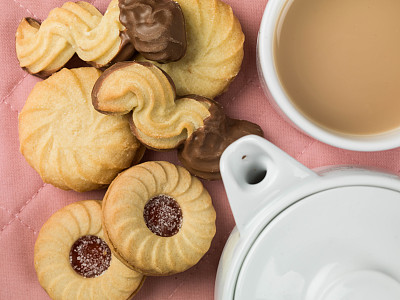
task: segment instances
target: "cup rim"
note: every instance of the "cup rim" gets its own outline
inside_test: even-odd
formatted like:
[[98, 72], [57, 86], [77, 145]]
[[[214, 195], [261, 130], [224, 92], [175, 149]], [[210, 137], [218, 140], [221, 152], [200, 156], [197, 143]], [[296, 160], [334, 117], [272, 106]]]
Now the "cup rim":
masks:
[[285, 0], [268, 0], [262, 19], [258, 35], [257, 48], [257, 59], [258, 63], [260, 80], [265, 86], [272, 97], [266, 97], [270, 100], [274, 101], [280, 112], [286, 116], [293, 124], [297, 129], [318, 140], [329, 145], [344, 149], [356, 151], [379, 151], [392, 149], [400, 147], [400, 127], [386, 132], [370, 135], [353, 135], [332, 131], [316, 124], [296, 109], [283, 88], [278, 77], [274, 62], [273, 51], [273, 44], [276, 24], [282, 9], [286, 2]]

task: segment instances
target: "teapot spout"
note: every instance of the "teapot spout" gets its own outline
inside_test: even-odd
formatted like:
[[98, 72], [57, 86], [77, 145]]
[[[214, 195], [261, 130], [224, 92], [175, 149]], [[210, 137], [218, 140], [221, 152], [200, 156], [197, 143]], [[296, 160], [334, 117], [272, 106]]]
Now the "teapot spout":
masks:
[[308, 177], [318, 175], [272, 144], [265, 139], [255, 135], [248, 135], [232, 143], [224, 152], [221, 157], [220, 164], [221, 175], [236, 224], [238, 228], [239, 232], [243, 232], [253, 217], [274, 198], [278, 197], [280, 192]]

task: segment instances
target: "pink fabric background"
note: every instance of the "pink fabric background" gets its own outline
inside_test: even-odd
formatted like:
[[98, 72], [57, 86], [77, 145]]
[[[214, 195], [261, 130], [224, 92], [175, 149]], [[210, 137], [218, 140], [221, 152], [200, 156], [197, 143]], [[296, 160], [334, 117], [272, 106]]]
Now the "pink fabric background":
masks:
[[[48, 217], [58, 209], [68, 204], [81, 199], [101, 199], [105, 191], [85, 193], [68, 192], [60, 190], [48, 184], [44, 184], [36, 172], [28, 165], [19, 151], [17, 116], [34, 84], [40, 80], [21, 70], [16, 59], [14, 37], [17, 26], [21, 18], [28, 16], [44, 20], [51, 9], [62, 4], [65, 0], [0, 0], [0, 10], [2, 14], [0, 33], [0, 167], [0, 299], [49, 299], [37, 281], [33, 265], [33, 247], [39, 230]], [[261, 89], [256, 70], [255, 56], [257, 34], [263, 11], [267, 0], [226, 0], [233, 8], [241, 23], [246, 36], [245, 49], [245, 56], [241, 72], [230, 88], [228, 92], [218, 98], [230, 116], [251, 120], [261, 125], [268, 139], [310, 168], [333, 164], [369, 165], [400, 173], [400, 149], [373, 153], [358, 153], [334, 148], [323, 144], [295, 130], [279, 117], [269, 104]], [[198, 264], [184, 273], [173, 276], [157, 278], [149, 277], [135, 299], [189, 299], [213, 299], [214, 282], [220, 254], [234, 224], [223, 186], [221, 181], [204, 183], [212, 195], [217, 214], [217, 232], [210, 250]], [[177, 163], [176, 152], [164, 153], [149, 152], [146, 156], [146, 160], [167, 160]], [[103, 12], [108, 4], [109, 0], [88, 0]]]

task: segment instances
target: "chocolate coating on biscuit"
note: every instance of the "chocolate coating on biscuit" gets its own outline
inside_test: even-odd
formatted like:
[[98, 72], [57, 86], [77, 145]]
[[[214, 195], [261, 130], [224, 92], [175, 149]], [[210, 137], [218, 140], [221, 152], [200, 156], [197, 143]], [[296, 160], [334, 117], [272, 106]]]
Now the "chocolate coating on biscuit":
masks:
[[232, 119], [225, 114], [221, 105], [214, 101], [200, 96], [186, 96], [200, 101], [204, 101], [209, 103], [210, 116], [204, 120], [204, 126], [195, 131], [184, 143], [178, 150], [178, 156], [183, 165], [193, 174], [203, 179], [214, 180], [221, 178], [219, 166], [220, 158], [224, 150], [232, 143], [243, 136], [252, 134], [260, 136], [263, 136], [263, 132], [259, 125], [244, 120]]
[[177, 2], [169, 0], [119, 0], [120, 16], [120, 22], [127, 28], [127, 34], [135, 48], [140, 53], [147, 59], [158, 62], [165, 63], [179, 60], [183, 57], [186, 51], [186, 41], [185, 20], [181, 8]]
[[126, 30], [120, 32], [120, 36], [121, 42], [118, 53], [116, 55], [108, 64], [104, 66], [102, 65], [98, 65], [97, 63], [93, 62], [88, 62], [88, 64], [103, 71], [107, 69], [109, 67], [119, 62], [123, 62], [129, 60], [133, 57], [136, 52], [134, 47], [132, 43], [131, 44], [130, 39]]
[[[107, 115], [111, 115], [120, 114], [120, 112], [112, 111], [113, 110], [105, 111], [100, 108], [98, 96], [99, 92], [102, 88], [102, 86], [107, 77], [117, 70], [122, 69], [129, 66], [133, 64], [137, 64], [145, 66], [149, 68], [156, 66], [149, 62], [124, 61], [118, 62], [113, 65], [104, 71], [100, 77], [99, 77], [94, 86], [91, 94], [93, 107], [99, 112]], [[174, 90], [175, 90], [175, 86], [173, 81], [171, 77], [164, 71], [160, 69], [166, 77]], [[134, 125], [130, 117], [131, 128], [134, 133]]]
[[[133, 133], [147, 148], [160, 151], [178, 148], [178, 156], [183, 165], [193, 174], [201, 178], [211, 180], [220, 179], [219, 161], [224, 150], [234, 141], [246, 135], [256, 135], [263, 136], [263, 131], [258, 125], [244, 120], [233, 119], [225, 115], [222, 106], [216, 102], [205, 97], [194, 95], [182, 97], [193, 99], [204, 104], [208, 111], [207, 117], [203, 117], [201, 125], [195, 128], [190, 136], [185, 136], [172, 146], [168, 148], [156, 149], [150, 145], [146, 144], [146, 140], [141, 138], [140, 133], [131, 115], [129, 119], [131, 129]], [[137, 64], [137, 62], [124, 62], [115, 65], [103, 73], [94, 86], [92, 93], [92, 99], [94, 107], [98, 111], [106, 114], [132, 114], [133, 107], [129, 107], [129, 100], [127, 105], [121, 105], [118, 101], [114, 102], [111, 98], [109, 105], [101, 105], [99, 98], [100, 90], [105, 87], [106, 78], [115, 71], [133, 64]], [[149, 68], [156, 67], [152, 64], [148, 62], [140, 64]], [[173, 80], [165, 73], [164, 74], [173, 88], [174, 88]], [[161, 140], [164, 136], [158, 136]]]

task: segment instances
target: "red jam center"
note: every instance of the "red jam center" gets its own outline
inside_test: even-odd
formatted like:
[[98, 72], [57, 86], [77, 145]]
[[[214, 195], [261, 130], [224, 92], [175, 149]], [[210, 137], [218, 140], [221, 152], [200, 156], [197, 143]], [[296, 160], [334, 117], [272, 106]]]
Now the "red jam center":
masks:
[[87, 235], [80, 238], [72, 245], [69, 256], [71, 265], [75, 272], [82, 276], [86, 278], [93, 278], [101, 275], [105, 271], [109, 268], [111, 260], [111, 251], [105, 241], [100, 238], [96, 236], [91, 235]]
[[159, 236], [164, 237], [170, 237], [178, 233], [181, 227], [183, 218], [181, 209], [179, 205], [176, 200], [171, 197], [164, 195], [159, 195], [150, 199], [147, 203], [144, 208], [143, 216], [147, 226], [153, 233]]

